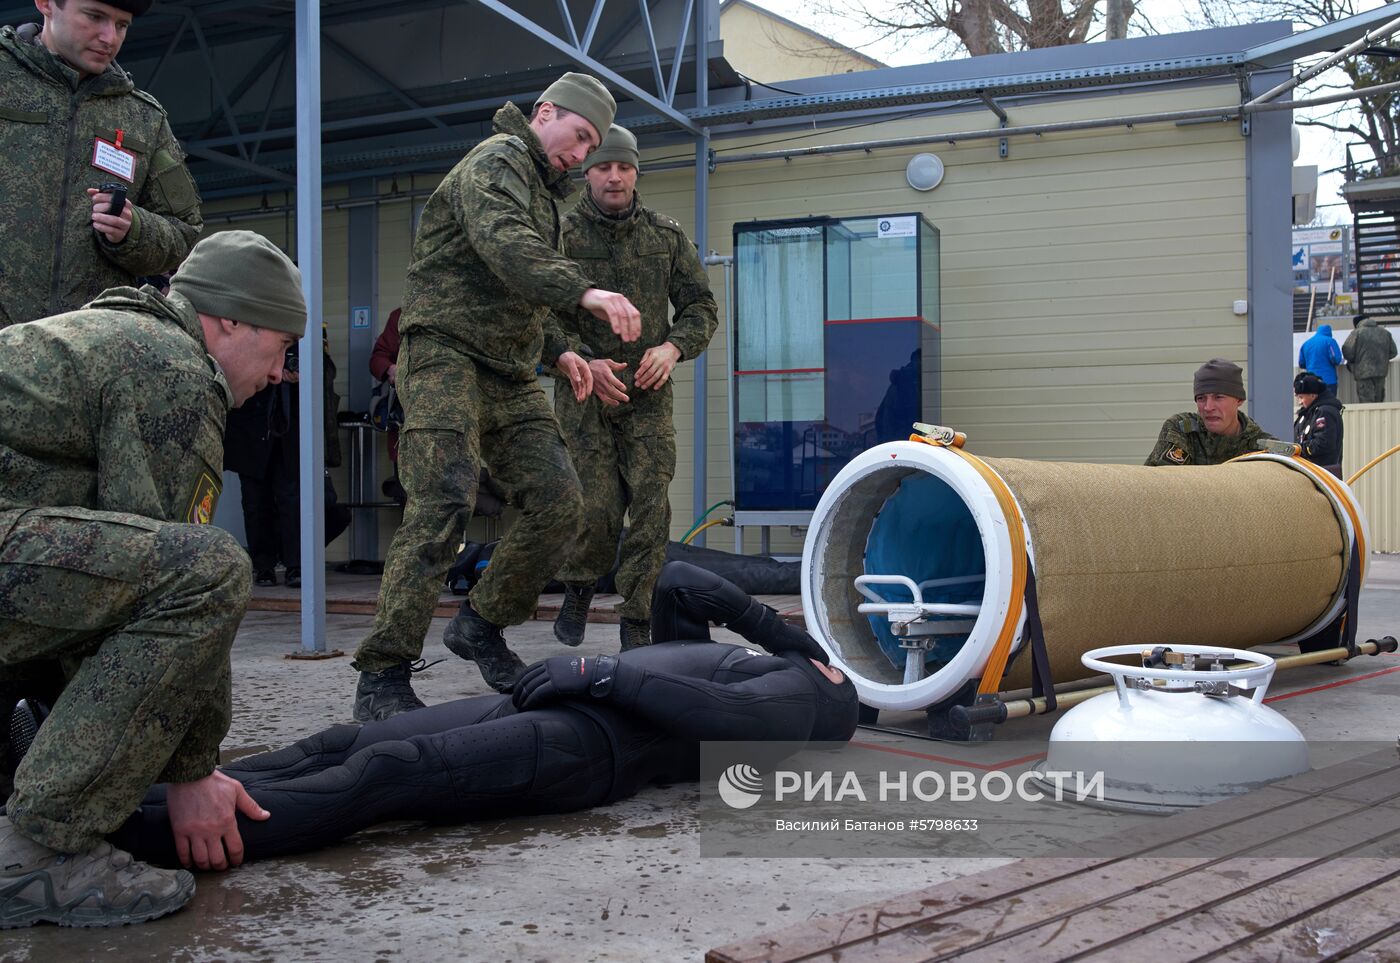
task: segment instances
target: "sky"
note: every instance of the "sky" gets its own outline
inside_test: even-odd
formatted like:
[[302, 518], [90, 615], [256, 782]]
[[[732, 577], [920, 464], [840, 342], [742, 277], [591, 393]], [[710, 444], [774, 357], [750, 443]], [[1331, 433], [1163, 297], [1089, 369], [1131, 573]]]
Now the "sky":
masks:
[[[834, 23], [816, 11], [814, 0], [751, 0], [789, 19], [831, 36], [837, 36], [842, 42], [892, 66], [916, 64], [930, 59], [927, 45], [912, 43], [902, 48], [895, 41], [881, 41], [873, 34], [863, 35], [849, 23]], [[1351, 138], [1315, 128], [1299, 127], [1301, 149], [1296, 164], [1316, 165], [1322, 173], [1339, 167], [1345, 162], [1345, 145]], [[1196, 29], [1185, 10], [1191, 0], [1137, 0], [1137, 7], [1160, 34]], [[1327, 224], [1349, 224], [1350, 212], [1338, 192], [1343, 182], [1340, 172], [1320, 175], [1317, 199], [1319, 222]], [[1382, 5], [1383, 0], [1358, 0], [1357, 9], [1368, 10]]]

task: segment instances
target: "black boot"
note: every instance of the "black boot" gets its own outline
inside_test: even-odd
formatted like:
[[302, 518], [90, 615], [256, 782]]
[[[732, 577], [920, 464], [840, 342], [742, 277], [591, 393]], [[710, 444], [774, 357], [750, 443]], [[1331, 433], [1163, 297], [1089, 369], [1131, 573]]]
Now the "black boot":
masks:
[[649, 619], [632, 619], [623, 617], [620, 624], [621, 652], [650, 645], [651, 644], [650, 623]]
[[506, 646], [501, 627], [486, 620], [471, 607], [469, 600], [464, 600], [459, 613], [447, 626], [443, 639], [445, 646], [452, 652], [462, 658], [477, 664], [487, 685], [500, 693], [509, 693], [526, 666], [520, 658]]
[[417, 697], [411, 685], [411, 675], [414, 670], [412, 663], [405, 661], [378, 672], [361, 672], [355, 698], [353, 717], [355, 721], [363, 723], [383, 720], [402, 713], [426, 707], [424, 703]]
[[591, 584], [579, 586], [566, 583], [564, 600], [554, 622], [553, 633], [557, 640], [568, 646], [578, 646], [583, 641], [591, 602], [594, 595], [594, 586]]

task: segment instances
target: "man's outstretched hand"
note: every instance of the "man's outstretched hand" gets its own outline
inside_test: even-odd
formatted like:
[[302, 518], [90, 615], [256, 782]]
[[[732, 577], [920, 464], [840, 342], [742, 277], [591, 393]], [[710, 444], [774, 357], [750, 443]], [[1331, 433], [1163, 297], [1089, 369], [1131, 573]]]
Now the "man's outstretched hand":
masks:
[[178, 857], [185, 868], [193, 865], [201, 869], [223, 870], [242, 863], [244, 850], [236, 819], [238, 813], [259, 821], [268, 819], [271, 815], [255, 802], [241, 783], [215, 770], [208, 776], [192, 782], [168, 784], [167, 804]]
[[641, 329], [640, 312], [625, 295], [596, 288], [590, 288], [585, 291], [580, 300], [580, 306], [589, 311], [596, 317], [609, 323], [613, 331], [624, 343], [639, 340]]

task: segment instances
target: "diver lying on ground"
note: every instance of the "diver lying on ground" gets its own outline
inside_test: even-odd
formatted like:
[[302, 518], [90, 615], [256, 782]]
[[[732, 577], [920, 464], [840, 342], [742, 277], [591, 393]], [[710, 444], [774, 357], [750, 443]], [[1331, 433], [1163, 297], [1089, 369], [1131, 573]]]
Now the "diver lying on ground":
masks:
[[[520, 679], [512, 695], [481, 696], [428, 707], [364, 726], [337, 725], [281, 750], [243, 759], [224, 767], [272, 816], [264, 822], [238, 818], [246, 859], [265, 858], [324, 846], [368, 826], [391, 820], [416, 819], [439, 823], [581, 810], [629, 797], [650, 783], [697, 779], [701, 741], [846, 741], [857, 726], [856, 690], [811, 638], [718, 576], [683, 563], [669, 563], [658, 580], [653, 605], [654, 644], [616, 656], [566, 655], [535, 663]], [[161, 785], [110, 840], [141, 859], [168, 864], [177, 861]], [[774, 655], [710, 641], [709, 622], [723, 624]]]

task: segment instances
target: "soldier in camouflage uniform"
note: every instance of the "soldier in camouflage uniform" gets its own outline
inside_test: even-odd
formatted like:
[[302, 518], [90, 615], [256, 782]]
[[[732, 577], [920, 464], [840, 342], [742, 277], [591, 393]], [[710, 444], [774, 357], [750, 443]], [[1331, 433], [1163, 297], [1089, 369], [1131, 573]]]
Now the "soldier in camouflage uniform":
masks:
[[174, 843], [185, 865], [223, 868], [242, 859], [235, 813], [267, 818], [236, 782], [214, 770], [231, 715], [229, 652], [250, 593], [250, 560], [230, 534], [210, 525], [220, 489], [223, 427], [228, 410], [280, 376], [285, 350], [305, 328], [306, 315], [297, 268], [270, 242], [246, 231], [215, 235], [196, 247], [164, 298], [151, 289], [112, 288], [82, 310], [0, 330], [0, 688], [11, 691], [58, 662], [67, 685], [15, 772], [6, 818], [0, 818], [0, 928], [46, 921], [69, 925], [113, 925], [153, 918], [180, 908], [194, 892], [190, 874], [147, 868], [104, 842], [156, 781], [172, 782], [181, 798]]
[[558, 366], [582, 398], [592, 386], [587, 362], [560, 343], [549, 312], [580, 306], [606, 320], [626, 340], [636, 340], [641, 325], [637, 311], [623, 295], [603, 290], [560, 251], [557, 201], [572, 191], [567, 172], [597, 146], [615, 111], [614, 99], [597, 79], [570, 72], [546, 89], [529, 120], [511, 103], [494, 115], [495, 134], [476, 147], [448, 174], [426, 203], [414, 244], [401, 317], [397, 385], [406, 416], [400, 437], [399, 468], [407, 499], [403, 520], [388, 551], [373, 629], [356, 651], [354, 666], [361, 672], [353, 710], [356, 721], [373, 721], [423, 706], [409, 683], [445, 576], [458, 550], [473, 508], [482, 460], [522, 510], [443, 638], [449, 650], [476, 663], [491, 687], [508, 692], [524, 665], [505, 643], [501, 629], [532, 617], [541, 587], [574, 545], [582, 507], [577, 476], [535, 371], [542, 358]]
[[[555, 394], [555, 410], [584, 490], [584, 525], [574, 554], [556, 576], [566, 585], [566, 595], [554, 627], [556, 637], [569, 646], [582, 643], [595, 581], [618, 563], [616, 583], [623, 600], [620, 608], [622, 649], [648, 644], [652, 590], [665, 559], [671, 517], [668, 491], [676, 460], [671, 373], [678, 362], [696, 357], [706, 348], [717, 326], [717, 307], [697, 251], [675, 219], [643, 207], [635, 189], [640, 160], [635, 136], [614, 124], [599, 148], [584, 163], [588, 191], [563, 224], [563, 249], [591, 278], [628, 296], [642, 313], [642, 335], [629, 345], [586, 312], [575, 310], [561, 317], [561, 329], [573, 350], [592, 357], [594, 394], [580, 402], [563, 386]], [[618, 552], [624, 513], [631, 522]]]
[[1242, 369], [1230, 361], [1217, 358], [1208, 362], [1196, 371], [1194, 377], [1194, 394], [1198, 411], [1175, 414], [1165, 421], [1155, 445], [1145, 464], [1151, 466], [1220, 464], [1247, 453], [1259, 450], [1259, 442], [1275, 439], [1239, 409], [1246, 398]]
[[[152, 96], [135, 88], [130, 76], [114, 62], [133, 16], [145, 12], [151, 0], [36, 0], [45, 23], [0, 28], [0, 149], [6, 162], [0, 169], [0, 228], [6, 240], [0, 251], [0, 328], [78, 308], [109, 287], [133, 284], [137, 277], [170, 271], [185, 258], [200, 232], [199, 197], [163, 108]], [[126, 186], [129, 199], [119, 216], [107, 213], [113, 197], [99, 188], [112, 183]]]
[[1379, 326], [1374, 318], [1359, 314], [1353, 330], [1342, 345], [1342, 353], [1356, 385], [1357, 396], [1360, 403], [1380, 403], [1385, 401], [1385, 382], [1391, 360], [1397, 356], [1396, 342], [1388, 329]]

